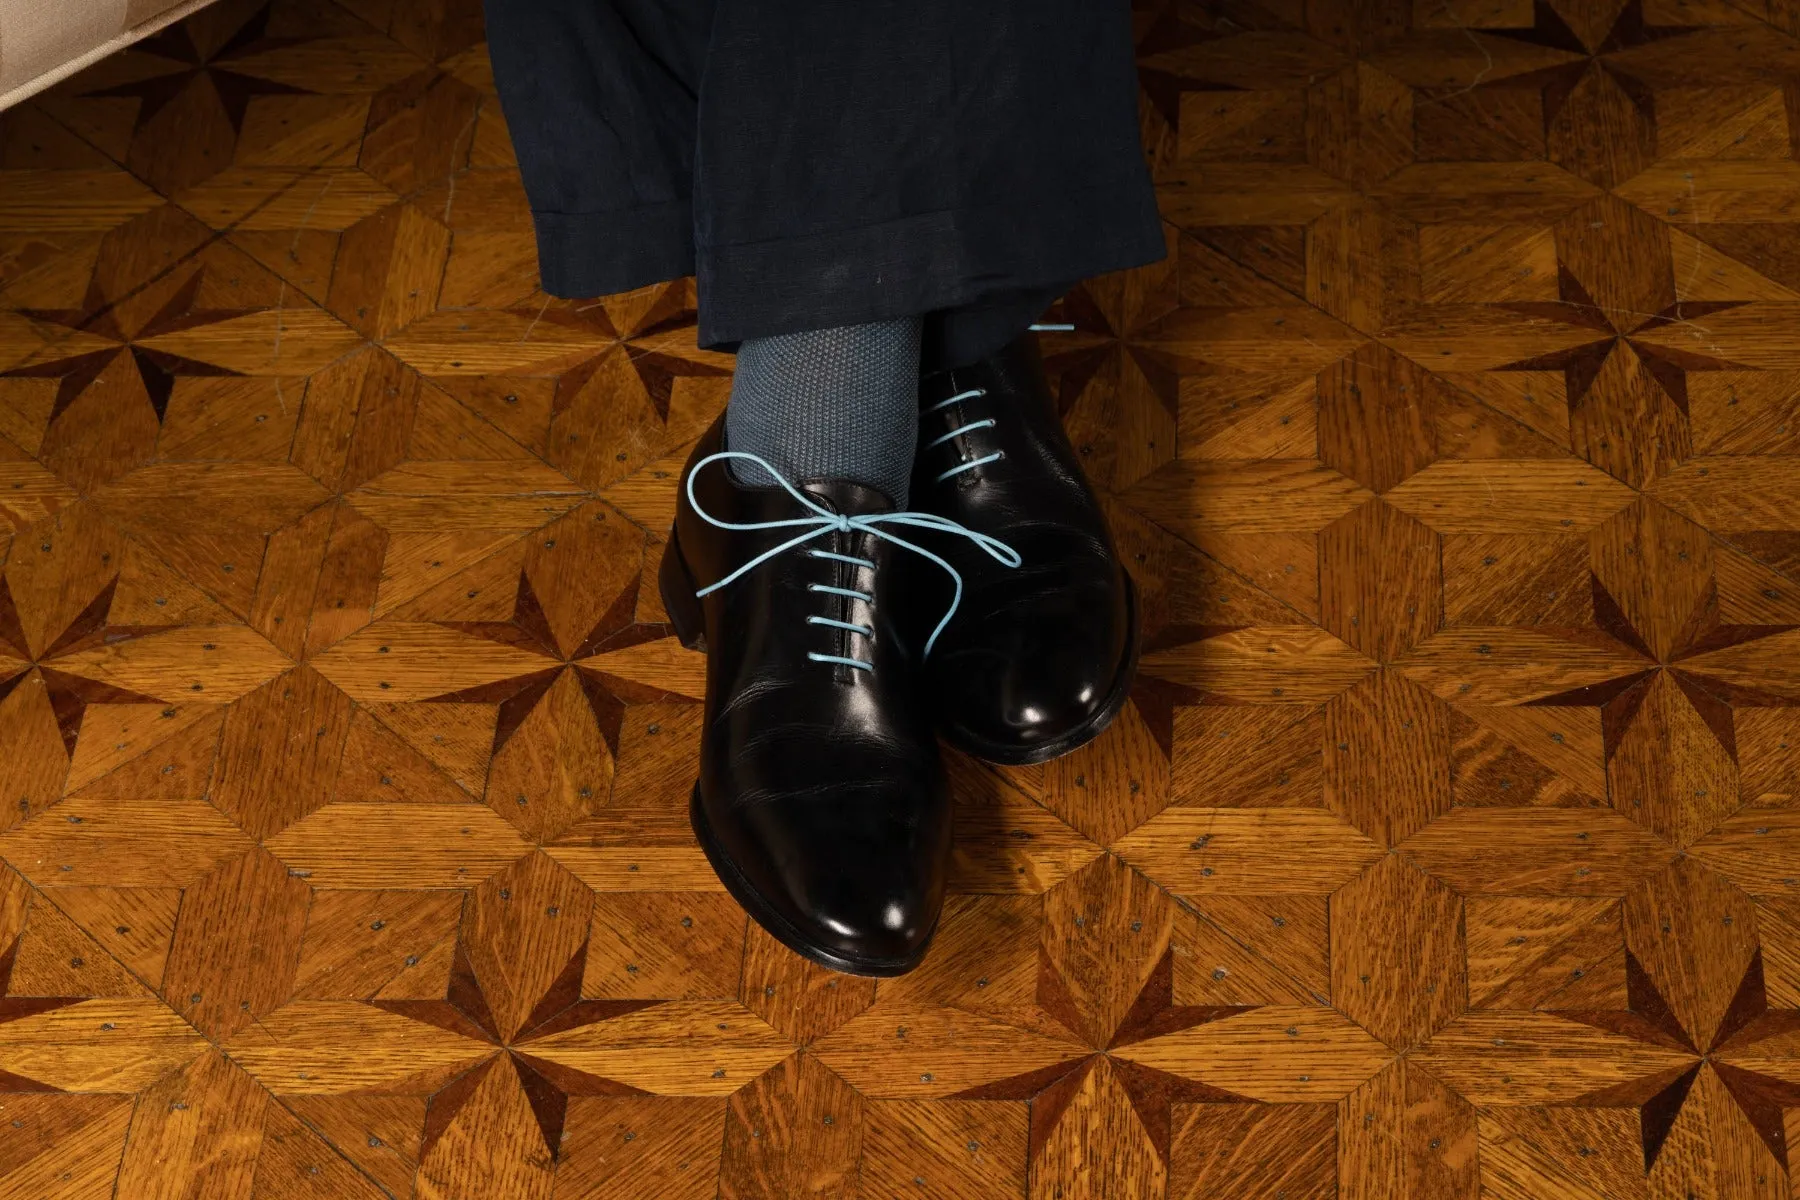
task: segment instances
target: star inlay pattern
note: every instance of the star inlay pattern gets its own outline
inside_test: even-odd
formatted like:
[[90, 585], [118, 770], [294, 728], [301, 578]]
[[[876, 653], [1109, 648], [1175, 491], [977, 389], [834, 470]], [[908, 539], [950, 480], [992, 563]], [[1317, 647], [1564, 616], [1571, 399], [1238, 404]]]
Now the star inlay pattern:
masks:
[[0, 1130], [0, 1195], [513, 1196], [534, 1200], [941, 1196], [1187, 1200], [1216, 1196], [1788, 1196], [1796, 1173], [1786, 1133], [1800, 1093], [1800, 381], [1800, 249], [1792, 234], [1800, 16], [1780, 8], [1552, 0], [1398, 8], [1138, 0], [1139, 122], [1165, 222], [1165, 262], [1076, 285], [1051, 308], [1042, 342], [1059, 409], [1106, 505], [1144, 612], [1142, 669], [1128, 706], [1102, 740], [1050, 765], [1004, 770], [948, 754], [958, 845], [939, 936], [918, 972], [878, 982], [825, 973], [775, 944], [723, 892], [687, 826], [705, 663], [674, 640], [655, 583], [684, 458], [729, 396], [731, 356], [697, 348], [694, 282], [571, 301], [540, 290], [530, 218], [472, 0], [222, 0], [0, 117]]

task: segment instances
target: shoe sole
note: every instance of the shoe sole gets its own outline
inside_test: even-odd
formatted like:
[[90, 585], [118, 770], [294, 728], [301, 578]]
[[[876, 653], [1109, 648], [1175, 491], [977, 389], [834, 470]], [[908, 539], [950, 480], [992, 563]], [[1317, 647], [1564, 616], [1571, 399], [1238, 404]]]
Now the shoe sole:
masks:
[[1110, 726], [1124, 706], [1135, 678], [1140, 654], [1140, 625], [1135, 584], [1128, 573], [1125, 577], [1128, 615], [1127, 648], [1104, 703], [1081, 724], [1046, 742], [1023, 747], [992, 743], [952, 726], [943, 726], [940, 732], [945, 741], [957, 749], [989, 762], [1010, 766], [1036, 765], [1063, 756], [1094, 740]]
[[[723, 886], [748, 915], [786, 947], [810, 961], [839, 973], [883, 979], [908, 973], [918, 965], [935, 934], [935, 924], [916, 954], [903, 959], [864, 959], [847, 956], [807, 938], [760, 895], [718, 845], [704, 814], [698, 781], [690, 795], [690, 824], [701, 848]], [[683, 562], [672, 532], [658, 576], [661, 599], [679, 640], [689, 649], [705, 651], [703, 611], [693, 595], [697, 589]]]

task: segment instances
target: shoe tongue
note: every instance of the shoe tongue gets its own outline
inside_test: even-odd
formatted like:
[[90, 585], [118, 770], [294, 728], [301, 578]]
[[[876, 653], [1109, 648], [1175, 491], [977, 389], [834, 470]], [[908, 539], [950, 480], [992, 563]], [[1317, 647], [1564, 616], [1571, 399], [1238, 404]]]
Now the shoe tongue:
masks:
[[894, 511], [895, 507], [891, 499], [878, 489], [848, 480], [831, 479], [804, 481], [799, 488], [817, 503], [837, 514], [851, 516], [863, 516]]

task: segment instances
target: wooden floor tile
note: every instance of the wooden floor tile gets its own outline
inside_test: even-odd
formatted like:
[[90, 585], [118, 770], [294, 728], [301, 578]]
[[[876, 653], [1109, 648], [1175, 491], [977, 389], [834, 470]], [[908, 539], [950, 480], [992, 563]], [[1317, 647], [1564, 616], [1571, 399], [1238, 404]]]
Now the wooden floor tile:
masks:
[[1004, 771], [950, 755], [959, 846], [939, 939], [916, 974], [874, 983], [806, 965], [751, 923], [720, 886], [686, 826], [704, 663], [674, 639], [654, 585], [682, 460], [728, 396], [732, 358], [698, 348], [691, 279], [580, 302], [548, 297], [475, 0], [223, 0], [0, 117], [0, 1113], [0, 1196], [968, 1198], [1784, 1198], [1798, 1186], [1788, 1135], [1800, 1127], [1800, 308], [1800, 19], [1777, 4], [1318, 4], [1135, 2], [1144, 142], [1165, 219], [1166, 262], [1079, 285], [1053, 307], [1043, 348], [1065, 421], [1102, 493], [1144, 605], [1144, 664], [1126, 710], [1103, 739], [1056, 764]]

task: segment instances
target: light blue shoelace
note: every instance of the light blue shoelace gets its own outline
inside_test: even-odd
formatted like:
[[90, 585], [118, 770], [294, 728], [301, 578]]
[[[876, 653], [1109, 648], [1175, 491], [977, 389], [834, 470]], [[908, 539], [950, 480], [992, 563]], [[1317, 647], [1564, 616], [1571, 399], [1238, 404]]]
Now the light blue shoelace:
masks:
[[[941, 483], [964, 472], [1001, 460], [1005, 457], [1003, 450], [962, 462], [936, 476], [933, 483]], [[971, 432], [995, 426], [996, 420], [989, 418], [967, 423], [956, 427], [927, 443], [924, 449], [931, 449]], [[934, 413], [956, 404], [987, 395], [985, 388], [974, 388], [953, 395], [931, 406], [925, 412]], [[1029, 330], [1037, 332], [1061, 331], [1066, 332], [1075, 330], [1073, 323], [1031, 324]]]
[[[802, 493], [762, 457], [748, 452], [722, 451], [708, 455], [696, 463], [685, 484], [688, 502], [698, 516], [717, 528], [735, 531], [755, 531], [785, 528], [804, 529], [799, 534], [759, 554], [718, 581], [696, 591], [697, 599], [727, 586], [754, 569], [784, 553], [831, 532], [863, 532], [928, 558], [949, 573], [955, 584], [954, 598], [925, 644], [924, 655], [928, 657], [938, 637], [954, 616], [964, 592], [961, 574], [942, 557], [885, 529], [883, 525], [922, 529], [964, 536], [1005, 567], [1019, 567], [1023, 558], [1006, 543], [937, 515], [915, 512], [897, 512], [850, 516], [831, 512]], [[694, 491], [694, 477], [710, 464], [736, 458], [757, 465], [812, 515], [767, 522], [738, 523], [719, 520], [701, 508]], [[871, 627], [820, 617], [808, 617], [808, 623], [841, 628], [868, 638], [874, 636]], [[811, 661], [840, 664], [863, 670], [872, 670], [872, 665], [859, 659], [808, 652]], [[813, 583], [809, 591], [874, 601], [870, 594]], [[814, 556], [874, 568], [873, 561], [816, 549], [808, 551]]]
[[[1004, 458], [1004, 451], [995, 451], [984, 456], [962, 461], [957, 465], [938, 474], [933, 483], [940, 483], [959, 474]], [[926, 444], [926, 449], [934, 448], [962, 435], [983, 428], [993, 428], [996, 423], [994, 419], [985, 419], [958, 426]], [[974, 388], [955, 394], [931, 406], [926, 412], [933, 413], [955, 404], [986, 395], [986, 388]]]

